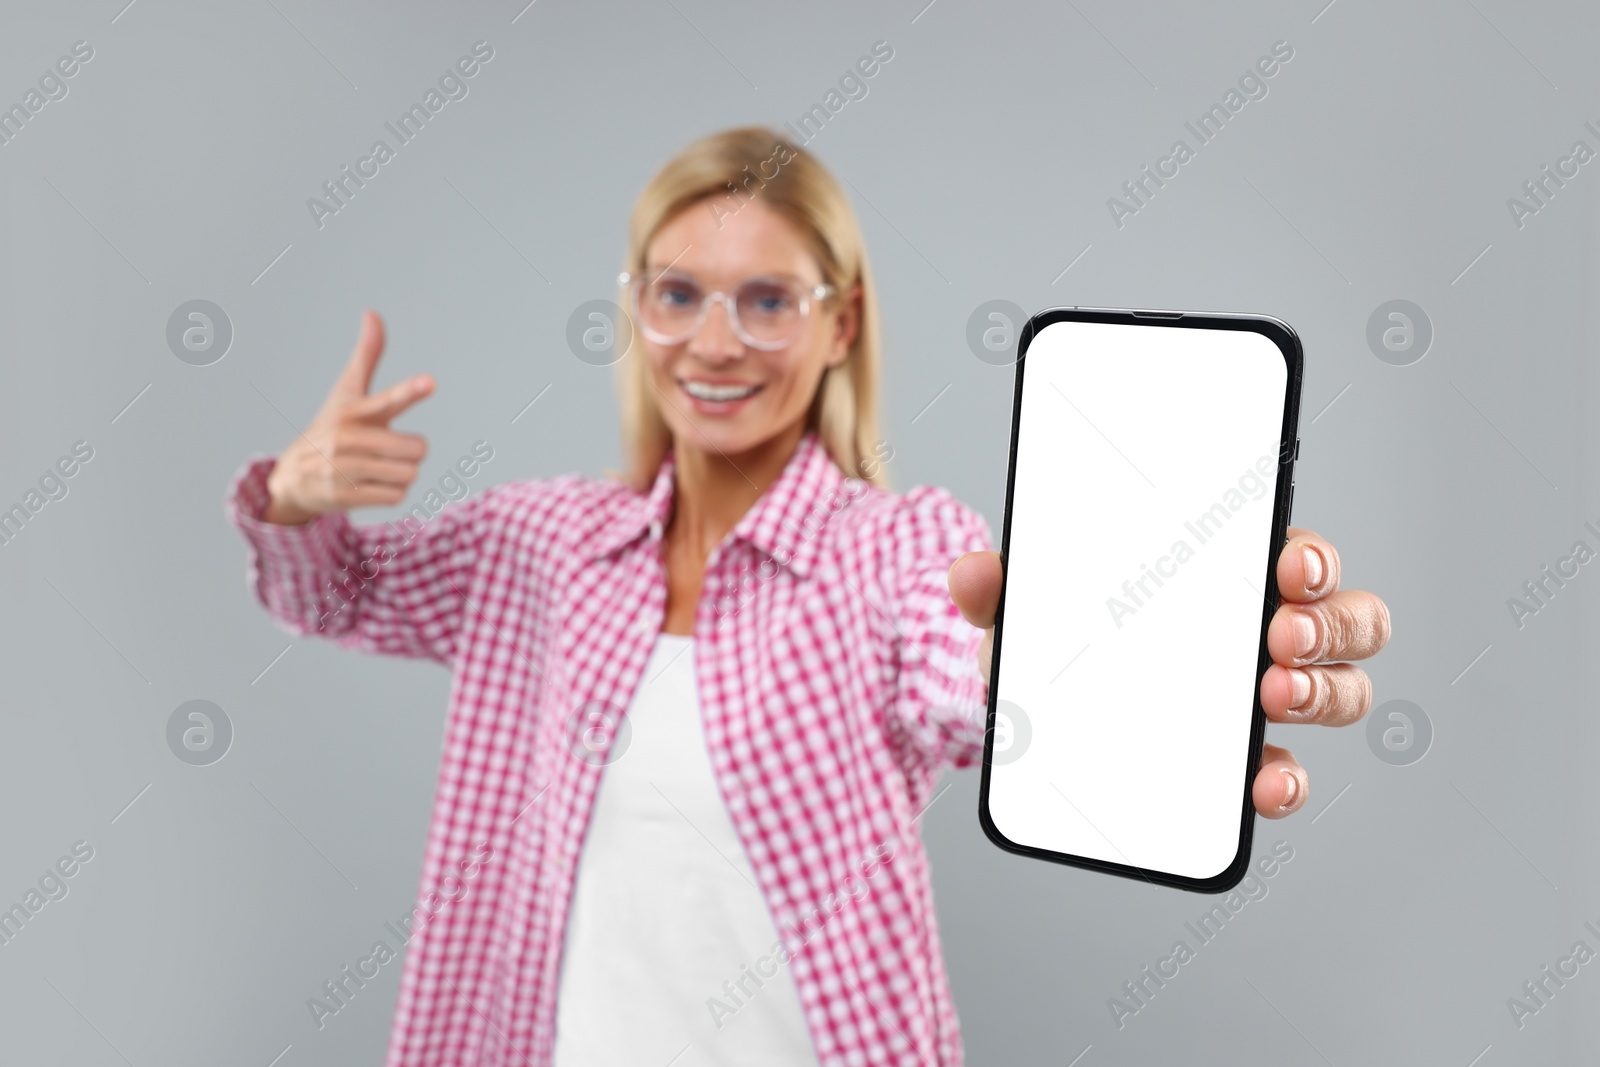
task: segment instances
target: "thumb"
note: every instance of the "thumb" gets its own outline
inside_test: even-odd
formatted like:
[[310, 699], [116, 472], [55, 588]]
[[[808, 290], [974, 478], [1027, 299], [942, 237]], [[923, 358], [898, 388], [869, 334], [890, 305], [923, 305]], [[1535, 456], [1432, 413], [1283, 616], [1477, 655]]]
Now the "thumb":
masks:
[[364, 396], [368, 393], [375, 370], [383, 351], [385, 340], [385, 330], [382, 318], [370, 309], [363, 313], [360, 333], [350, 357], [336, 385], [336, 391], [348, 397]]
[[948, 583], [952, 598], [968, 622], [983, 629], [993, 626], [1002, 586], [1002, 567], [999, 553], [991, 551], [966, 552], [954, 561], [948, 575]]

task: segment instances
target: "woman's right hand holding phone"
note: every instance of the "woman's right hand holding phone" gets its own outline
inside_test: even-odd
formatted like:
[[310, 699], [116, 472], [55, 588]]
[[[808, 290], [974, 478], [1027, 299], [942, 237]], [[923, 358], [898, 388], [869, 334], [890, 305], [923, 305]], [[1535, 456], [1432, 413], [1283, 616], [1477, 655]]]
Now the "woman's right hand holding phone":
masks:
[[260, 518], [272, 523], [290, 525], [305, 523], [319, 514], [364, 506], [392, 505], [402, 502], [428, 449], [424, 436], [389, 430], [390, 421], [435, 390], [432, 376], [419, 374], [370, 396], [371, 381], [384, 347], [385, 333], [381, 317], [368, 310], [352, 355], [314, 419], [280, 455], [267, 481], [270, 500]]

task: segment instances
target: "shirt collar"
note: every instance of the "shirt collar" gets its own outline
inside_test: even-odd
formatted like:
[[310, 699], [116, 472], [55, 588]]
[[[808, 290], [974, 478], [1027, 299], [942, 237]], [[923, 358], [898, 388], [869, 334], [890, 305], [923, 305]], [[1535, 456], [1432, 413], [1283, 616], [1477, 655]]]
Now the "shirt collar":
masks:
[[[814, 430], [807, 429], [777, 479], [735, 525], [728, 537], [751, 543], [759, 552], [802, 577], [809, 574], [819, 551], [823, 533], [834, 515], [866, 492], [867, 482], [846, 475], [834, 462]], [[659, 544], [673, 505], [675, 454], [670, 448], [659, 468], [650, 491], [632, 496], [614, 521], [579, 549], [587, 559], [596, 559], [613, 552], [644, 535]]]

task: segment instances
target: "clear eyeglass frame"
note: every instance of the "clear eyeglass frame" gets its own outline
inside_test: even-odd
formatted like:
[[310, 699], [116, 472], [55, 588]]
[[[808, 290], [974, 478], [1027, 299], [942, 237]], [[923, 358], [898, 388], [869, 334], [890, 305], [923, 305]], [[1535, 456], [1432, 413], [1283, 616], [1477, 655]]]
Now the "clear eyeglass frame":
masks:
[[800, 298], [796, 325], [792, 333], [779, 340], [759, 340], [749, 333], [739, 320], [735, 299], [738, 289], [732, 294], [719, 290], [704, 294], [693, 322], [680, 336], [665, 335], [647, 325], [641, 310], [641, 292], [647, 278], [624, 270], [617, 275], [617, 285], [628, 288], [634, 318], [639, 330], [654, 343], [665, 345], [681, 344], [697, 334], [703, 325], [713, 300], [722, 304], [732, 329], [741, 342], [754, 348], [769, 351], [780, 349], [790, 344], [801, 331], [810, 315], [813, 300], [820, 302], [835, 295], [837, 288], [824, 282], [809, 286], [799, 283]]

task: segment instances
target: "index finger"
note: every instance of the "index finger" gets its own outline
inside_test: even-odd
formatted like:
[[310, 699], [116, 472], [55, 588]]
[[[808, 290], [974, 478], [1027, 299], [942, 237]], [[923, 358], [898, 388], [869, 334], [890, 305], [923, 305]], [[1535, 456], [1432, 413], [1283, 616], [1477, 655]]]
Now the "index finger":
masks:
[[1341, 570], [1338, 553], [1328, 541], [1313, 531], [1297, 527], [1288, 527], [1288, 538], [1277, 559], [1276, 576], [1282, 598], [1287, 601], [1305, 603], [1321, 599], [1338, 590]]
[[432, 393], [435, 383], [430, 375], [419, 374], [389, 387], [374, 395], [357, 400], [346, 409], [346, 414], [352, 418], [384, 425], [414, 404]]

